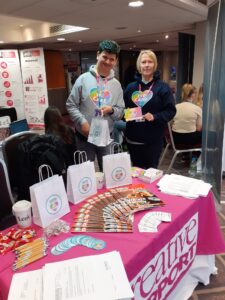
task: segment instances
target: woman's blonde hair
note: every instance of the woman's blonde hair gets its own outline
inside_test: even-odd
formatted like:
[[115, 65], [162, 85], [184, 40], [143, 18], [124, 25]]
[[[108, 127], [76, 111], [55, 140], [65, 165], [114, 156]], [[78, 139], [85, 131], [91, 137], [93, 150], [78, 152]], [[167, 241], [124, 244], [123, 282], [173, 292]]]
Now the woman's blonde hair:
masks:
[[156, 71], [158, 63], [157, 62], [157, 58], [154, 52], [150, 50], [141, 50], [137, 59], [136, 66], [139, 73], [141, 73], [141, 69], [140, 67], [142, 55], [145, 54], [149, 56], [149, 58], [153, 60], [154, 62], [154, 71]]
[[196, 89], [192, 84], [186, 83], [182, 86], [182, 93], [181, 95], [182, 101], [187, 101], [191, 97], [193, 93], [196, 93]]
[[199, 88], [198, 93], [197, 100], [196, 101], [196, 105], [202, 108], [203, 104], [203, 83], [202, 83]]

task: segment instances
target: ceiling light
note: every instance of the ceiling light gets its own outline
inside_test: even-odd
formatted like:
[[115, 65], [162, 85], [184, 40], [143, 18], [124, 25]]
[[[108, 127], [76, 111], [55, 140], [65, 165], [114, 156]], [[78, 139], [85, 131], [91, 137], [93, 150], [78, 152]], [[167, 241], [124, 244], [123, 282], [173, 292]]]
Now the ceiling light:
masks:
[[144, 5], [144, 2], [142, 1], [133, 1], [129, 2], [128, 6], [133, 7], [140, 7]]
[[76, 26], [64, 25], [60, 24], [56, 24], [49, 27], [50, 32], [50, 36], [57, 36], [66, 34], [71, 33], [77, 32], [85, 30], [88, 30], [89, 28], [82, 27]]
[[169, 37], [169, 35], [165, 35], [165, 39], [168, 39]]
[[57, 38], [58, 41], [65, 41], [65, 38]]
[[141, 33], [141, 30], [139, 29], [136, 31], [139, 33]]

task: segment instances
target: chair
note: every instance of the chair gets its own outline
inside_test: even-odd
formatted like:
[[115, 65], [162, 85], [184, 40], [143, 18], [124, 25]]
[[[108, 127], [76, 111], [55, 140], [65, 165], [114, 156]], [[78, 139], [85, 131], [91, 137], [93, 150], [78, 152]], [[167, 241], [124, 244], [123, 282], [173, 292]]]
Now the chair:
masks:
[[14, 202], [14, 201], [11, 190], [8, 175], [7, 168], [5, 163], [1, 158], [0, 160], [0, 183], [1, 181], [0, 188], [0, 193], [1, 197], [0, 204], [0, 230], [3, 230], [8, 227], [16, 223], [16, 219], [15, 218], [12, 214], [12, 206]]
[[11, 121], [12, 122], [17, 120], [17, 113], [15, 107], [1, 107], [0, 110], [0, 117], [5, 116], [9, 116]]
[[[39, 177], [38, 170], [41, 165], [46, 164], [50, 166], [52, 170], [53, 174], [62, 175], [65, 183], [66, 183], [66, 177], [67, 167], [72, 164], [73, 164], [74, 160], [68, 154], [68, 149], [62, 139], [58, 136], [53, 135], [49, 134], [39, 135], [35, 136], [30, 139], [25, 141], [18, 146], [20, 155], [20, 159], [18, 167], [22, 172], [22, 176], [19, 177], [18, 182], [18, 194], [25, 199], [29, 200], [30, 196], [29, 187], [35, 183], [39, 182]], [[45, 173], [43, 178], [46, 178]]]
[[10, 136], [3, 141], [2, 146], [3, 157], [5, 161], [8, 170], [9, 178], [10, 183], [13, 194], [17, 195], [18, 191], [18, 184], [19, 178], [21, 175], [20, 170], [18, 170], [18, 168], [20, 157], [18, 148], [19, 144], [32, 137], [37, 135], [38, 134], [31, 131], [24, 131], [26, 132], [22, 132], [14, 134]]
[[181, 145], [179, 144], [175, 145], [172, 132], [171, 124], [169, 122], [168, 124], [168, 129], [165, 134], [166, 144], [166, 146], [161, 156], [158, 167], [160, 169], [161, 166], [169, 147], [171, 146], [174, 153], [172, 159], [168, 168], [166, 171], [166, 173], [170, 173], [169, 172], [173, 166], [173, 165], [178, 154], [185, 153], [191, 153], [196, 151], [201, 152], [202, 150], [203, 149], [199, 148], [199, 145], [190, 145], [192, 146], [186, 145]]

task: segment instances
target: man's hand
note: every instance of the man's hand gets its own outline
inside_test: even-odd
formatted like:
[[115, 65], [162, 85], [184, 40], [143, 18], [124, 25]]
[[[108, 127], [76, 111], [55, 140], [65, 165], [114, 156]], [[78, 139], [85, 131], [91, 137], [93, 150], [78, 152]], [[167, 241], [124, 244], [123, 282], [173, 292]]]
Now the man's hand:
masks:
[[112, 106], [105, 106], [103, 107], [102, 107], [100, 111], [101, 111], [101, 115], [103, 116], [113, 113], [113, 109]]
[[86, 122], [81, 125], [81, 130], [82, 134], [86, 137], [88, 137], [89, 133], [90, 127], [88, 122]]

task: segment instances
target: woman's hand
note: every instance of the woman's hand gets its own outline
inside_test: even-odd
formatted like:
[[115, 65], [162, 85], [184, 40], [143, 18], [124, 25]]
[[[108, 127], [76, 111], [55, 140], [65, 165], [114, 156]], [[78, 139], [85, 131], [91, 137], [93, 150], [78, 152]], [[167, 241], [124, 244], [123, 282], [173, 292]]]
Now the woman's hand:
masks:
[[154, 121], [154, 117], [151, 113], [147, 113], [143, 116], [145, 120], [151, 122], [149, 121]]

